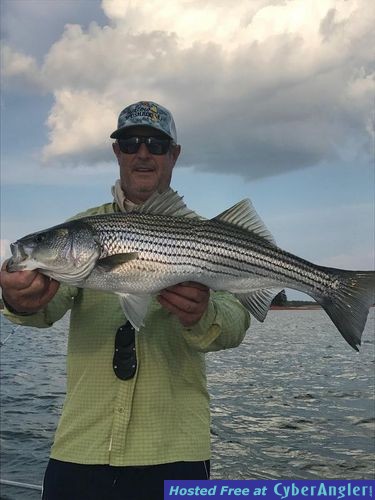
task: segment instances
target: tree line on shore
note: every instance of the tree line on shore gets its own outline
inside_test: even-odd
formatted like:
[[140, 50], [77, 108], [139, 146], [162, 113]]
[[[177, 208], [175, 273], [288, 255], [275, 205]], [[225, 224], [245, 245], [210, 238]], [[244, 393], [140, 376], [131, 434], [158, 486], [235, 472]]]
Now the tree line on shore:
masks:
[[275, 296], [272, 302], [271, 307], [275, 306], [278, 307], [300, 307], [314, 305], [314, 306], [318, 306], [318, 305], [315, 301], [293, 300], [288, 300], [285, 290], [282, 290], [280, 293]]

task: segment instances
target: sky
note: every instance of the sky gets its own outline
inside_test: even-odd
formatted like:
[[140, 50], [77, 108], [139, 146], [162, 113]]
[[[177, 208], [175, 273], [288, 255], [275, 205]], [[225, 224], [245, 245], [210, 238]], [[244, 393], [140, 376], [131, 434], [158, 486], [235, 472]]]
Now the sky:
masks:
[[374, 269], [374, 75], [374, 36], [375, 6], [367, 0], [231, 0], [49, 0], [1, 0], [1, 259], [9, 256], [9, 243], [28, 233], [58, 224], [76, 213], [111, 200], [110, 188], [118, 177], [118, 169], [111, 147], [110, 133], [116, 128], [118, 114], [126, 105], [141, 100], [154, 100], [173, 112], [182, 154], [175, 169], [172, 186], [183, 196], [189, 207], [210, 218], [244, 198], [249, 198], [281, 248], [321, 265], [351, 269]]

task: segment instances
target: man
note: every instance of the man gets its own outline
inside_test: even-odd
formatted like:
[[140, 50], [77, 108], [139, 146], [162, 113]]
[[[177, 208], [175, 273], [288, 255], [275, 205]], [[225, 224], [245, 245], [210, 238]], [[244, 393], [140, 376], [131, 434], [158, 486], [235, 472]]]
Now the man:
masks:
[[[49, 327], [71, 309], [67, 364], [67, 393], [45, 477], [43, 499], [48, 500], [163, 499], [163, 479], [209, 479], [210, 437], [209, 399], [205, 379], [204, 353], [234, 347], [240, 344], [249, 325], [249, 314], [232, 295], [222, 292], [210, 293], [206, 286], [196, 283], [182, 283], [161, 291], [149, 308], [144, 326], [136, 334], [124, 316], [117, 297], [113, 294], [63, 285], [35, 271], [8, 273], [3, 265], [1, 280], [7, 317], [15, 323], [39, 327]], [[112, 189], [115, 201], [92, 209], [79, 216], [127, 211], [144, 202], [154, 193], [169, 189], [173, 169], [180, 153], [173, 117], [167, 109], [153, 102], [138, 102], [127, 107], [120, 113], [117, 130], [110, 135], [115, 140], [113, 147], [120, 169], [120, 179]]]

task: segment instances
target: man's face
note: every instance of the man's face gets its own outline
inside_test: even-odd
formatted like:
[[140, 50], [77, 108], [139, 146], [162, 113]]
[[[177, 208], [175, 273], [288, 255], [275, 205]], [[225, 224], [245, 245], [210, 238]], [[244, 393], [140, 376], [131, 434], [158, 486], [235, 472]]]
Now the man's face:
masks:
[[[165, 154], [159, 155], [151, 154], [148, 149], [146, 144], [142, 143], [136, 153], [132, 154], [125, 153], [120, 150], [119, 144], [116, 141], [113, 145], [113, 149], [118, 161], [120, 168], [120, 176], [121, 186], [127, 199], [137, 204], [142, 203], [148, 199], [155, 191], [163, 192], [169, 187], [173, 168], [180, 153], [180, 146], [171, 146]], [[124, 137], [132, 137], [136, 136], [165, 138], [162, 133], [149, 127], [131, 127]]]

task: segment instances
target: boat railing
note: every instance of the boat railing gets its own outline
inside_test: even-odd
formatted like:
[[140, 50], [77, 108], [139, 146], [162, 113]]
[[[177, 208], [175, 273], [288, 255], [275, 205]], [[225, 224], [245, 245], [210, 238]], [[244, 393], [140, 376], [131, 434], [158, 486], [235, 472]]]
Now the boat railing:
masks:
[[16, 487], [25, 489], [36, 490], [41, 492], [42, 491], [42, 487], [41, 485], [37, 485], [26, 483], [15, 481], [8, 480], [4, 479], [0, 479], [0, 484], [8, 486]]

